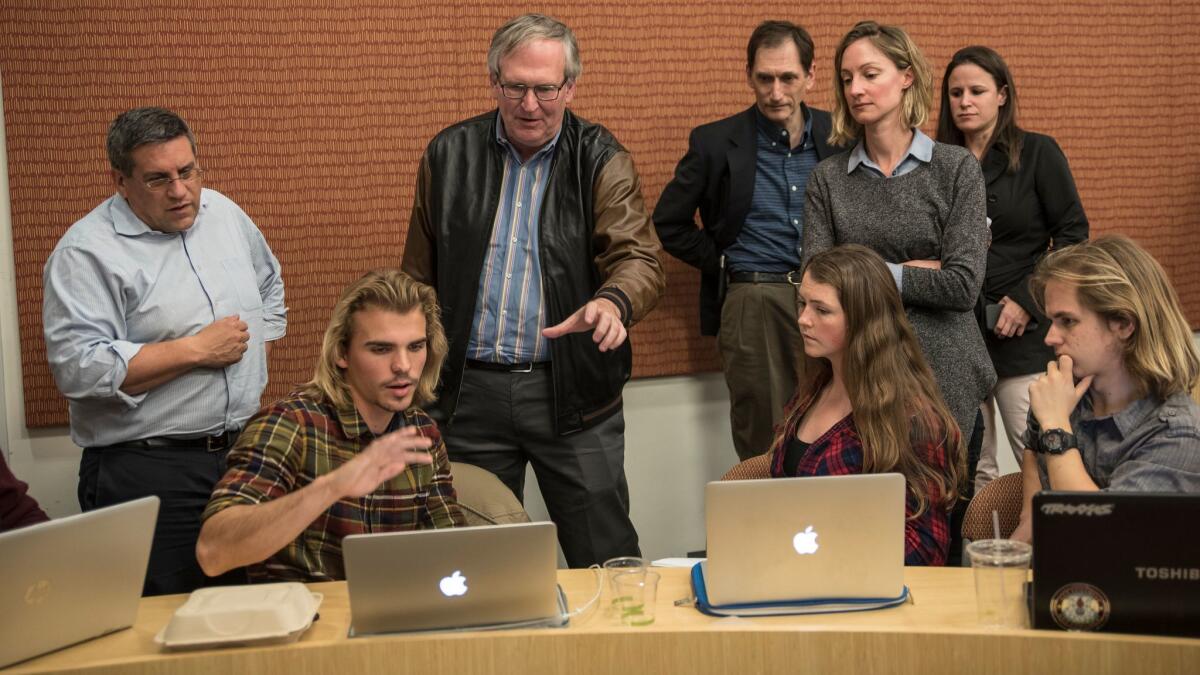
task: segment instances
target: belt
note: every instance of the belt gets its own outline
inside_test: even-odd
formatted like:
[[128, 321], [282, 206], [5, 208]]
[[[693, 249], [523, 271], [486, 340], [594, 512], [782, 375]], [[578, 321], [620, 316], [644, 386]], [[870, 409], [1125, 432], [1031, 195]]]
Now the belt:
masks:
[[118, 449], [123, 448], [201, 450], [210, 452], [225, 451], [232, 447], [240, 434], [240, 430], [222, 432], [216, 435], [190, 438], [164, 437], [152, 437], [121, 442], [108, 446], [94, 448], [95, 450]]
[[786, 283], [797, 285], [800, 283], [800, 276], [799, 271], [792, 271], [784, 273], [754, 272], [729, 272], [729, 283]]
[[466, 366], [473, 369], [504, 372], [519, 373], [526, 373], [531, 372], [536, 369], [544, 369], [549, 365], [550, 361], [534, 362], [512, 363], [513, 364], [489, 362], [469, 359], [466, 362]]

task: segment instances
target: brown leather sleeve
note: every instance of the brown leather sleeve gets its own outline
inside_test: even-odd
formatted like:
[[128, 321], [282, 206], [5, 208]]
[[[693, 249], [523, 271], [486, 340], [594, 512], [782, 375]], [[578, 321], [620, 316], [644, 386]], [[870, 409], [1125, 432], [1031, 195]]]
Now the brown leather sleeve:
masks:
[[436, 285], [436, 268], [434, 231], [426, 210], [430, 186], [430, 172], [427, 157], [423, 154], [417, 174], [417, 182], [401, 267], [403, 271], [419, 282], [431, 285]]
[[593, 237], [594, 261], [604, 282], [595, 296], [609, 298], [621, 309], [623, 322], [630, 326], [645, 316], [657, 303], [665, 287], [665, 275], [661, 259], [661, 245], [642, 197], [639, 180], [630, 155], [626, 152], [619, 152], [609, 161], [596, 180], [594, 188], [594, 212], [595, 228]]

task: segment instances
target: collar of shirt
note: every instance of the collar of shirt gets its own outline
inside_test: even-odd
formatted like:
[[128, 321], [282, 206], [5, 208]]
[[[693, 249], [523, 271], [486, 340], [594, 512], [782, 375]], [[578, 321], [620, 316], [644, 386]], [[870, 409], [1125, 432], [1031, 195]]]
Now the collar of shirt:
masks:
[[[774, 144], [780, 146], [780, 153], [791, 149], [788, 133], [785, 127], [777, 124], [764, 116], [756, 105], [754, 108], [757, 130]], [[812, 141], [812, 115], [806, 105], [801, 103], [805, 122], [803, 127], [801, 140], [797, 148], [799, 150], [807, 148]]]
[[[917, 128], [913, 128], [914, 136], [906, 153], [897, 164], [893, 176], [902, 174], [895, 173], [905, 164], [906, 160], [910, 157], [923, 163], [931, 162], [934, 143], [932, 139]], [[851, 153], [848, 164], [847, 174], [853, 173], [860, 165], [870, 168], [880, 175], [885, 175], [880, 167], [870, 159], [865, 148], [865, 139], [860, 139]]]
[[[155, 234], [176, 234], [174, 233], [162, 233], [152, 229], [133, 212], [127, 200], [117, 192], [114, 196], [111, 212], [114, 230], [117, 234], [125, 236], [140, 236], [148, 233]], [[195, 221], [199, 221], [207, 203], [206, 189], [201, 189], [200, 205]]]
[[1083, 424], [1098, 424], [1110, 419], [1122, 438], [1126, 438], [1140, 426], [1147, 416], [1159, 407], [1160, 403], [1151, 396], [1147, 396], [1133, 401], [1123, 409], [1111, 415], [1097, 418], [1093, 410], [1090, 392], [1082, 398], [1078, 407], [1078, 423]]
[[[521, 156], [508, 140], [506, 132], [504, 128], [503, 120], [497, 111], [496, 116], [496, 139], [499, 145], [500, 145], [508, 150], [512, 159], [519, 165], [523, 164], [528, 160], [523, 160]], [[547, 154], [552, 153], [561, 135], [562, 128], [561, 123], [553, 138], [533, 154], [528, 161], [531, 161]]]
[[[359, 439], [365, 436], [374, 437], [365, 420], [357, 410], [352, 402], [348, 408], [336, 407], [338, 422], [342, 428], [344, 435], [350, 439]], [[380, 436], [400, 429], [411, 423], [410, 417], [413, 413], [410, 409], [399, 413], [395, 413], [388, 426]]]

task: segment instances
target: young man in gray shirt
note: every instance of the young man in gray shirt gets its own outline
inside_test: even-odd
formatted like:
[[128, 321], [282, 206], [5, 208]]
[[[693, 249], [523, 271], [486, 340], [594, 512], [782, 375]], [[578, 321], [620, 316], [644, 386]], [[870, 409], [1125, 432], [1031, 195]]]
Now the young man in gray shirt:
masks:
[[1015, 538], [1031, 540], [1032, 495], [1043, 489], [1086, 491], [1200, 492], [1200, 409], [1190, 396], [1200, 370], [1200, 364], [1190, 327], [1180, 308], [1178, 298], [1158, 263], [1131, 240], [1122, 236], [1108, 236], [1050, 253], [1039, 265], [1031, 282], [1033, 293], [1052, 323], [1045, 340], [1058, 357], [1030, 387], [1031, 409], [1023, 460], [1024, 504]]

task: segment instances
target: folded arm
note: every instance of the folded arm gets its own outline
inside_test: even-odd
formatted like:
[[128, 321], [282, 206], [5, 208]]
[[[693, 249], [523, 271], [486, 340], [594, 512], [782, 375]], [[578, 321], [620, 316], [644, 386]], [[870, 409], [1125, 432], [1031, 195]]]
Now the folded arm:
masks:
[[902, 268], [901, 296], [906, 306], [916, 306], [957, 311], [969, 311], [975, 306], [983, 283], [989, 239], [986, 217], [986, 187], [977, 161], [968, 154], [963, 156], [955, 171], [951, 206], [942, 228], [940, 247], [941, 257], [937, 265], [920, 266], [906, 265]]

